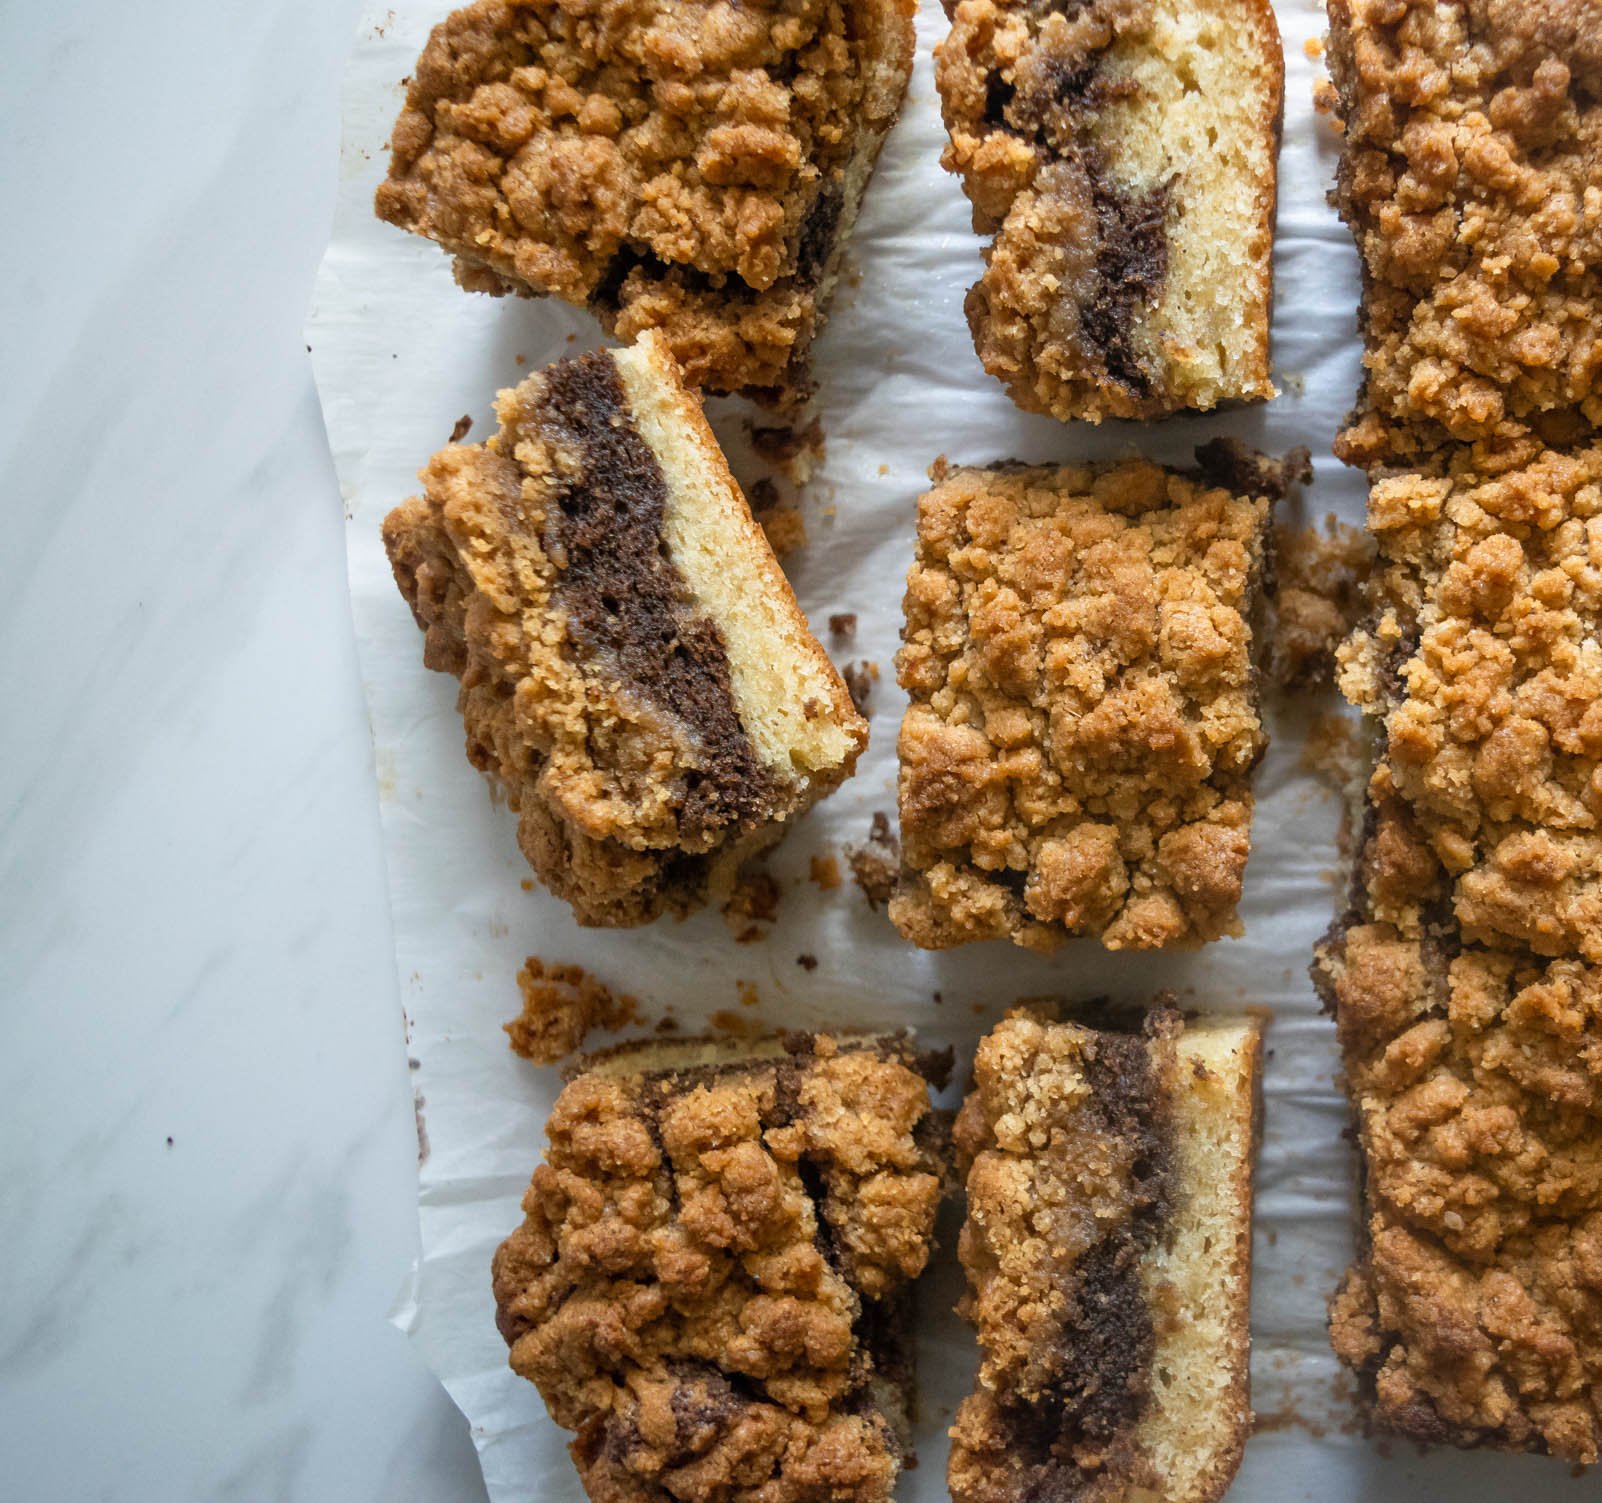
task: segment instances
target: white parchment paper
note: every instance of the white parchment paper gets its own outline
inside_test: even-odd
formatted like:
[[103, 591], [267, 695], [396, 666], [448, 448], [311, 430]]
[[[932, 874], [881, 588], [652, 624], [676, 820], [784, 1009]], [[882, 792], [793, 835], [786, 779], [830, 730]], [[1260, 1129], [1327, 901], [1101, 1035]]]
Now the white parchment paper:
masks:
[[[957, 1046], [959, 1088], [976, 1038], [1020, 995], [1143, 997], [1166, 985], [1200, 1008], [1271, 1008], [1256, 1219], [1253, 1384], [1260, 1424], [1231, 1497], [1237, 1502], [1512, 1498], [1540, 1487], [1556, 1499], [1596, 1495], [1549, 1461], [1376, 1446], [1356, 1433], [1348, 1388], [1325, 1342], [1324, 1305], [1349, 1256], [1354, 1172], [1331, 1024], [1319, 1014], [1305, 968], [1335, 904], [1337, 799], [1300, 761], [1309, 720], [1330, 705], [1272, 707], [1273, 744], [1259, 772], [1253, 846], [1242, 907], [1247, 936], [1183, 956], [1110, 955], [1087, 941], [1043, 960], [999, 942], [936, 955], [910, 949], [849, 883], [824, 893], [808, 879], [808, 857], [864, 841], [874, 810], [894, 811], [895, 733], [904, 704], [891, 670], [917, 497], [932, 459], [1061, 461], [1140, 448], [1160, 459], [1186, 462], [1197, 441], [1230, 432], [1271, 453], [1306, 444], [1317, 469], [1300, 514], [1362, 520], [1362, 487], [1329, 456], [1329, 442], [1358, 385], [1356, 257], [1325, 198], [1338, 148], [1333, 129], [1311, 107], [1323, 10], [1311, 0], [1280, 0], [1288, 72], [1273, 321], [1277, 400], [1253, 411], [1143, 425], [1067, 426], [1021, 414], [976, 360], [960, 305], [982, 264], [965, 197], [937, 164], [943, 140], [929, 52], [947, 26], [937, 2], [924, 0], [910, 97], [872, 183], [816, 363], [828, 458], [801, 501], [811, 540], [785, 564], [820, 637], [829, 613], [855, 611], [859, 627], [845, 656], [879, 664], [870, 747], [855, 778], [793, 830], [770, 863], [783, 891], [778, 921], [764, 941], [740, 946], [716, 912], [631, 932], [582, 931], [562, 904], [529, 886], [510, 817], [465, 760], [453, 679], [423, 670], [420, 637], [391, 578], [378, 533], [385, 512], [416, 489], [415, 472], [466, 413], [475, 439], [493, 432], [492, 396], [539, 364], [601, 342], [591, 319], [560, 304], [464, 295], [437, 247], [376, 221], [370, 206], [406, 78], [442, 6], [407, 0], [365, 18], [345, 83], [342, 187], [333, 239], [319, 274], [307, 332], [347, 513], [350, 588], [374, 738], [397, 952], [419, 1117], [421, 1260], [395, 1314], [470, 1420], [492, 1499], [567, 1503], [583, 1493], [534, 1388], [511, 1373], [494, 1324], [488, 1262], [513, 1226], [560, 1077], [512, 1056], [500, 1027], [519, 1007], [514, 975], [527, 955], [575, 963], [692, 1028], [755, 984], [765, 1025], [911, 1025], [929, 1042]], [[921, 1465], [900, 1482], [904, 1503], [944, 1500], [945, 1429], [974, 1369], [972, 1334], [949, 1312], [960, 1287], [951, 1210], [934, 1266], [920, 1286]], [[733, 452], [746, 408], [723, 402], [712, 415]]]

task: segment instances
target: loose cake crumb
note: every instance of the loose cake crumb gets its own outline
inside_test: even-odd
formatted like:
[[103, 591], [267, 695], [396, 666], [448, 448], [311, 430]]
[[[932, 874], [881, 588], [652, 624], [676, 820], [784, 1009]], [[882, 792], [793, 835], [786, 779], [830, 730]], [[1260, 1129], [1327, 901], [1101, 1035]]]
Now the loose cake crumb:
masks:
[[592, 1029], [615, 1031], [641, 1022], [638, 1000], [630, 994], [617, 994], [576, 964], [550, 965], [531, 955], [516, 977], [522, 996], [522, 1015], [503, 1026], [513, 1051], [538, 1064], [553, 1064], [579, 1049]]
[[865, 846], [846, 846], [847, 861], [855, 881], [874, 912], [887, 903], [894, 892], [900, 864], [900, 845], [890, 826], [888, 818], [882, 811], [875, 811], [872, 816], [869, 836]]
[[828, 630], [832, 638], [852, 638], [856, 631], [858, 619], [857, 613], [832, 613], [828, 618]]
[[473, 421], [471, 415], [464, 414], [454, 423], [450, 436], [450, 442], [454, 443], [459, 442], [467, 436], [471, 429]]
[[770, 426], [749, 424], [748, 429], [753, 447], [759, 456], [797, 486], [805, 486], [826, 458], [826, 442], [819, 418], [814, 418], [803, 424]]
[[780, 896], [779, 884], [769, 871], [758, 868], [742, 869], [729, 897], [721, 909], [724, 920], [738, 943], [749, 943], [764, 937], [765, 927], [776, 920]]
[[762, 528], [776, 557], [782, 559], [804, 545], [809, 540], [804, 518], [798, 507], [782, 498], [777, 487], [771, 479], [765, 477], [754, 481], [749, 490], [749, 501], [754, 518]]

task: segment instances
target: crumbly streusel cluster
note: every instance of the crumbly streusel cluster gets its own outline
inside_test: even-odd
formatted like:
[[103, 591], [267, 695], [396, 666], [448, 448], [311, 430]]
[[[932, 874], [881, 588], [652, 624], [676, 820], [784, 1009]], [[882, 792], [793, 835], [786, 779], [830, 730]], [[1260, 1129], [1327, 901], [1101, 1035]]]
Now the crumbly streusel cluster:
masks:
[[1538, 1450], [1589, 1463], [1602, 1451], [1602, 715], [1602, 323], [1602, 7], [1592, 0], [1331, 0], [1331, 58], [1347, 137], [1337, 199], [1365, 261], [1365, 388], [1338, 452], [1371, 472], [1369, 523], [1379, 545], [1365, 622], [1341, 652], [1340, 685], [1379, 733], [1349, 911], [1321, 948], [1314, 975], [1335, 1011], [1366, 1164], [1365, 1247], [1331, 1308], [1335, 1349], [1365, 1380], [1382, 1424], [1426, 1440]]
[[904, 935], [928, 947], [1003, 936], [1046, 949], [1073, 933], [1097, 933], [1110, 948], [1197, 943], [1232, 931], [1248, 849], [1252, 802], [1248, 779], [1265, 743], [1256, 700], [1249, 615], [1261, 568], [1270, 501], [1137, 460], [1100, 468], [934, 470], [935, 487], [920, 500], [916, 559], [908, 579], [898, 678], [913, 699], [900, 732], [900, 799], [904, 878], [890, 914]]
[[1343, 650], [1342, 687], [1353, 702], [1378, 719], [1381, 737], [1370, 797], [1399, 802], [1450, 880], [1453, 915], [1464, 940], [1602, 963], [1602, 583], [1602, 446], [1561, 453], [1526, 446], [1528, 462], [1488, 474], [1466, 455], [1442, 477], [1399, 472], [1374, 482], [1368, 521], [1379, 542], [1380, 562], [1370, 588], [1371, 618]]
[[536, 1383], [556, 1423], [576, 1432], [573, 1454], [590, 1495], [607, 1503], [672, 1497], [686, 1503], [781, 1503], [827, 1497], [847, 1503], [886, 1503], [904, 1450], [903, 1420], [884, 1393], [902, 1382], [871, 1327], [926, 1262], [945, 1177], [944, 1133], [917, 1062], [892, 1050], [850, 1049], [819, 1035], [793, 1055], [686, 1072], [634, 1075], [581, 1070], [562, 1091], [548, 1122], [549, 1149], [524, 1198], [525, 1221], [496, 1254], [494, 1278], [498, 1320], [516, 1371]]
[[1335, 1010], [1365, 1165], [1365, 1247], [1331, 1306], [1331, 1334], [1338, 1355], [1364, 1377], [1382, 1423], [1427, 1441], [1545, 1450], [1578, 1462], [1595, 1461], [1602, 1446], [1602, 1035], [1602, 967], [1573, 955], [1553, 959], [1520, 949], [1461, 944], [1446, 913], [1451, 880], [1403, 804], [1391, 800], [1372, 809], [1358, 880], [1371, 899], [1364, 915], [1331, 938], [1321, 959], [1320, 987]]

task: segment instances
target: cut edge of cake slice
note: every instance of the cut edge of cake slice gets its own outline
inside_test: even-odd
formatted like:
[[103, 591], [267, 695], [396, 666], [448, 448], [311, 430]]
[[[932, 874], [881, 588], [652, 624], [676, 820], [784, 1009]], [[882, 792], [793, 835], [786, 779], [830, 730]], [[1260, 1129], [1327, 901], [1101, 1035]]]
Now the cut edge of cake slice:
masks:
[[1237, 1472], [1252, 1419], [1249, 1397], [1251, 1225], [1255, 1155], [1261, 1127], [1261, 1023], [1250, 1015], [1183, 1017], [1161, 997], [1138, 1028], [1126, 1013], [1033, 1004], [1017, 1008], [981, 1043], [974, 1088], [957, 1123], [958, 1148], [968, 1160], [968, 1211], [960, 1250], [971, 1290], [959, 1310], [976, 1323], [983, 1356], [977, 1389], [958, 1409], [948, 1479], [956, 1503], [1014, 1503], [1086, 1484], [1100, 1497], [1167, 1503], [1217, 1503]]
[[1215, 1503], [1229, 1487], [1239, 1466], [1252, 1425], [1249, 1380], [1253, 1175], [1261, 1118], [1262, 1031], [1257, 1018], [1236, 1015], [1190, 1018], [1175, 1044], [1175, 1078], [1171, 1104], [1179, 1192], [1166, 1237], [1148, 1253], [1147, 1286], [1169, 1304], [1170, 1317], [1160, 1329], [1153, 1361], [1153, 1401], [1136, 1429], [1137, 1443], [1169, 1483], [1163, 1497], [1171, 1503]]
[[391, 511], [382, 530], [398, 586], [425, 634], [425, 664], [458, 676], [470, 761], [503, 786], [519, 821], [519, 843], [542, 882], [571, 904], [581, 923], [615, 926], [647, 922], [668, 908], [684, 913], [728, 889], [741, 862], [780, 838], [788, 823], [851, 774], [868, 733], [847, 688], [810, 629], [705, 420], [698, 397], [685, 387], [662, 335], [648, 331], [633, 348], [563, 359], [498, 396], [499, 431], [484, 444], [448, 446], [424, 467], [424, 493]]
[[[739, 716], [765, 767], [776, 777], [798, 781], [803, 799], [834, 786], [867, 744], [867, 726], [851, 701], [849, 690], [814, 634], [706, 419], [700, 398], [682, 382], [667, 337], [649, 329], [630, 347], [611, 351], [635, 426], [655, 454], [668, 486], [662, 534], [669, 554], [691, 592], [722, 629]], [[794, 677], [775, 674], [774, 642], [790, 654]]]
[[937, 80], [950, 139], [942, 163], [963, 178], [978, 232], [995, 236], [965, 306], [980, 361], [1023, 409], [1068, 419], [1143, 418], [1273, 398], [1270, 361], [1274, 237], [1284, 86], [1283, 48], [1270, 0], [1094, 0], [1065, 14], [1012, 0], [946, 0], [953, 31], [936, 49]]

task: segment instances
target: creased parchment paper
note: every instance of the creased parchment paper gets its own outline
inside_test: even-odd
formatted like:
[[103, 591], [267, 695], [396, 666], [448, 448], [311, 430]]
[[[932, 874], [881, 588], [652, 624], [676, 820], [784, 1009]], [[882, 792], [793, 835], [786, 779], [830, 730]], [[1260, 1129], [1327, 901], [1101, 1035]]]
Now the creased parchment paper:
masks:
[[[465, 760], [453, 679], [423, 669], [420, 636], [392, 581], [379, 536], [383, 514], [416, 489], [415, 472], [466, 414], [475, 440], [494, 431], [493, 394], [543, 363], [601, 342], [591, 319], [560, 304], [464, 295], [437, 247], [376, 221], [370, 207], [405, 80], [442, 5], [405, 0], [365, 17], [345, 82], [342, 186], [332, 241], [319, 273], [307, 333], [347, 514], [350, 589], [373, 733], [400, 978], [419, 1115], [421, 1260], [394, 1313], [469, 1419], [492, 1499], [563, 1503], [583, 1497], [564, 1446], [532, 1386], [511, 1374], [493, 1318], [488, 1263], [514, 1225], [560, 1077], [513, 1056], [500, 1027], [519, 1007], [515, 974], [528, 955], [577, 964], [691, 1029], [721, 1009], [773, 1026], [913, 1026], [927, 1042], [957, 1046], [959, 1090], [975, 1039], [1019, 996], [1144, 996], [1168, 986], [1197, 1008], [1270, 1008], [1255, 1246], [1253, 1386], [1259, 1424], [1231, 1498], [1237, 1503], [1307, 1500], [1502, 1499], [1544, 1488], [1553, 1499], [1594, 1497], [1594, 1485], [1545, 1460], [1376, 1447], [1356, 1433], [1349, 1389], [1325, 1343], [1324, 1305], [1349, 1257], [1354, 1171], [1330, 1021], [1320, 1015], [1305, 969], [1336, 902], [1338, 796], [1302, 763], [1306, 731], [1331, 703], [1272, 706], [1243, 904], [1246, 937], [1180, 956], [1108, 954], [1086, 941], [1043, 959], [998, 942], [935, 955], [908, 948], [850, 882], [824, 892], [808, 878], [809, 857], [864, 842], [874, 810], [894, 814], [895, 734], [904, 703], [892, 670], [917, 497], [933, 459], [1066, 461], [1140, 448], [1165, 461], [1187, 461], [1196, 442], [1227, 432], [1276, 454], [1300, 443], [1313, 451], [1317, 479], [1291, 517], [1362, 519], [1362, 486], [1329, 456], [1329, 442], [1358, 385], [1356, 256], [1326, 199], [1338, 140], [1312, 106], [1323, 11], [1307, 0], [1279, 4], [1288, 70], [1273, 322], [1277, 401], [1255, 410], [1148, 425], [1066, 426], [1021, 414], [978, 364], [962, 313], [963, 293], [980, 271], [980, 249], [959, 184], [937, 165], [944, 140], [929, 53], [947, 26], [937, 2], [923, 3], [910, 97], [873, 180], [816, 362], [827, 459], [801, 498], [810, 540], [785, 565], [821, 639], [830, 613], [855, 612], [857, 635], [835, 657], [878, 664], [870, 745], [855, 778], [798, 825], [769, 863], [782, 891], [778, 920], [764, 941], [740, 945], [717, 912], [628, 932], [586, 931], [528, 878], [509, 815]], [[942, 1218], [941, 1247], [919, 1290], [920, 1464], [900, 1481], [903, 1503], [944, 1500], [945, 1427], [971, 1380], [975, 1346], [950, 1309], [960, 1289], [953, 1208]], [[742, 405], [720, 402], [711, 414], [732, 455], [745, 454]], [[755, 985], [758, 1007], [740, 1007], [740, 982]]]

